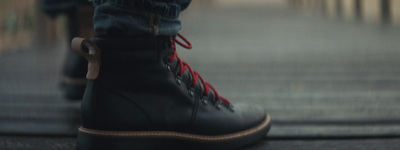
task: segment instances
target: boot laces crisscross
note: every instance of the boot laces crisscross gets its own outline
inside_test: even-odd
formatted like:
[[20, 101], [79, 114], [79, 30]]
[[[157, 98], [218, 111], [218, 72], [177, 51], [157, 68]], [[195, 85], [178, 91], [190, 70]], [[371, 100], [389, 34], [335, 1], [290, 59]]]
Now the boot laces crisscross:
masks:
[[179, 77], [180, 76], [184, 73], [184, 71], [188, 69], [193, 78], [191, 85], [193, 87], [194, 87], [199, 79], [201, 79], [200, 80], [204, 87], [204, 95], [208, 95], [210, 90], [210, 88], [214, 92], [216, 100], [220, 100], [225, 103], [225, 104], [230, 105], [230, 101], [223, 97], [218, 94], [218, 93], [212, 85], [204, 81], [204, 80], [197, 72], [193, 71], [189, 65], [185, 62], [181, 60], [176, 51], [176, 43], [187, 49], [191, 49], [192, 47], [192, 45], [185, 37], [178, 33], [178, 37], [182, 39], [186, 44], [183, 43], [176, 38], [172, 37], [171, 38], [172, 44], [171, 49], [172, 47], [173, 54], [171, 54], [169, 58], [169, 62], [172, 62], [176, 57], [180, 66], [180, 70], [178, 73]]

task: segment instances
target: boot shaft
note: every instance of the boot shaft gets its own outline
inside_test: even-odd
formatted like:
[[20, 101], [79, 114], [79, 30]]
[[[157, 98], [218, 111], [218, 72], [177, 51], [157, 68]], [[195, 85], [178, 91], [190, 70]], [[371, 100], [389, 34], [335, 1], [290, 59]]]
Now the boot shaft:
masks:
[[170, 50], [167, 46], [170, 38], [162, 37], [136, 38], [112, 39], [108, 38], [94, 37], [93, 41], [101, 50], [101, 63], [100, 72], [98, 80], [107, 84], [110, 85], [134, 88], [134, 87], [143, 88], [146, 86], [153, 86], [153, 82], [155, 84], [159, 82], [157, 77], [164, 77], [168, 75], [168, 69], [164, 64], [163, 58], [167, 57]]
[[170, 53], [171, 55], [169, 38], [152, 38], [130, 39], [105, 39], [97, 37], [92, 40], [101, 50], [101, 61], [100, 72], [97, 79], [89, 80], [85, 94], [82, 103], [82, 126], [94, 129], [113, 130], [181, 130], [189, 127], [192, 121], [193, 107], [195, 104], [195, 98], [188, 95], [185, 86], [177, 86], [174, 75], [169, 72], [171, 68], [167, 66], [165, 62]]

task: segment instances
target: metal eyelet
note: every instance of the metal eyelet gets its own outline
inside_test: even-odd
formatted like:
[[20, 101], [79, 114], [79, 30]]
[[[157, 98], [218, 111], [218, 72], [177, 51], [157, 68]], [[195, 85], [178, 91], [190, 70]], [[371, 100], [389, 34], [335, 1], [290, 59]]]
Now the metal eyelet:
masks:
[[222, 107], [222, 102], [219, 100], [217, 100], [215, 104], [216, 107], [219, 111]]
[[206, 105], [208, 104], [208, 100], [207, 96], [203, 96], [202, 101], [203, 104]]
[[229, 104], [229, 111], [230, 109], [233, 113], [235, 111], [234, 108], [235, 107], [231, 104]]
[[170, 71], [171, 71], [171, 68], [169, 64], [166, 64], [167, 69]]
[[177, 84], [180, 85], [182, 84], [182, 78], [179, 76], [177, 76], [176, 79]]
[[165, 46], [164, 44], [165, 48], [170, 48], [172, 46], [172, 42], [170, 41], [165, 42]]
[[189, 94], [192, 98], [194, 95], [194, 89], [192, 88], [191, 87], [188, 91]]

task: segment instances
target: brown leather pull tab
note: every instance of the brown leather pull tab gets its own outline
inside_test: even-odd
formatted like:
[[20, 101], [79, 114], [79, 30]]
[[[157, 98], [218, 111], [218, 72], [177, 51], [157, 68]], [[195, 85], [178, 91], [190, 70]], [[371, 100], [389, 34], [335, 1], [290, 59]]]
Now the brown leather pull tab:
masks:
[[72, 40], [71, 45], [72, 49], [76, 52], [80, 54], [85, 57], [88, 61], [88, 71], [86, 77], [88, 79], [96, 79], [98, 76], [100, 72], [101, 59], [100, 58], [100, 49], [91, 41], [83, 38], [77, 37], [76, 37]]

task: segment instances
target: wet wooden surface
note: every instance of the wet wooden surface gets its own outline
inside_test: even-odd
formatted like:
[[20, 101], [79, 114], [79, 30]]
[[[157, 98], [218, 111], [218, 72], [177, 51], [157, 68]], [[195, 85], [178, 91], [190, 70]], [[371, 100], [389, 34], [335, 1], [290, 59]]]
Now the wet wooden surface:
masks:
[[[191, 40], [195, 48], [189, 52], [180, 48], [178, 54], [194, 68], [223, 95], [233, 102], [247, 102], [263, 105], [271, 115], [273, 123], [270, 133], [263, 141], [244, 149], [400, 149], [400, 41], [399, 27], [393, 26], [382, 27], [378, 24], [367, 24], [329, 19], [318, 16], [308, 16], [284, 9], [257, 7], [236, 9], [230, 8], [210, 9], [206, 11], [198, 9], [182, 14], [183, 29], [181, 33]], [[0, 149], [74, 149], [74, 137], [79, 126], [79, 101], [67, 101], [62, 97], [58, 82], [66, 44], [61, 42], [58, 48], [50, 49], [26, 49], [0, 55]]]
[[[280, 139], [266, 139], [254, 144], [240, 149], [243, 150], [299, 150], [322, 149], [330, 150], [345, 149], [352, 150], [356, 149], [363, 150], [375, 150], [379, 149], [388, 150], [398, 150], [400, 147], [399, 143], [400, 139], [396, 138], [390, 138], [388, 139], [328, 139], [330, 140], [322, 139], [317, 140], [299, 139], [284, 140]], [[10, 136], [0, 136], [0, 145], [4, 150], [13, 149], [35, 150], [39, 149], [48, 150], [64, 150], [75, 149], [75, 138], [71, 137], [44, 137]]]

